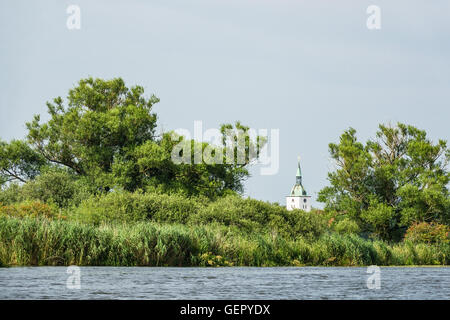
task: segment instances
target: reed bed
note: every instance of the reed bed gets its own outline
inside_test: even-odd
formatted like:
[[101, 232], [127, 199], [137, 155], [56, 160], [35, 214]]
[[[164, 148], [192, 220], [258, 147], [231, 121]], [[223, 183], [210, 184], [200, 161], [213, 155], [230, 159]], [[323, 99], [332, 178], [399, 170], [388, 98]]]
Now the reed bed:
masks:
[[315, 240], [307, 240], [300, 237], [296, 239], [289, 239], [264, 233], [247, 235], [230, 228], [209, 225], [189, 226], [178, 224], [161, 224], [150, 222], [144, 222], [120, 224], [104, 224], [96, 226], [73, 221], [51, 220], [44, 218], [21, 218], [1, 217], [0, 222], [0, 266], [54, 266], [58, 265], [103, 266], [306, 266], [349, 266], [382, 265], [449, 265], [450, 244], [430, 245], [405, 242], [390, 245], [386, 242], [366, 240], [357, 236], [332, 234], [326, 234]]

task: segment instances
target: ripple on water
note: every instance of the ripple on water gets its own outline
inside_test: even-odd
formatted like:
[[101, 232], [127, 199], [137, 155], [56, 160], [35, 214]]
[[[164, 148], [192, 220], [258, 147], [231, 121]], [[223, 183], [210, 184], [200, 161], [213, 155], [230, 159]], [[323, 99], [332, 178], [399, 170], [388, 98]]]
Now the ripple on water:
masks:
[[317, 268], [313, 267], [295, 268], [171, 268], [81, 267], [81, 290], [71, 290], [66, 288], [67, 273], [65, 267], [25, 267], [0, 269], [0, 299], [447, 299], [450, 295], [450, 267], [426, 268], [381, 268], [381, 290], [369, 290], [366, 285], [368, 275], [365, 268]]

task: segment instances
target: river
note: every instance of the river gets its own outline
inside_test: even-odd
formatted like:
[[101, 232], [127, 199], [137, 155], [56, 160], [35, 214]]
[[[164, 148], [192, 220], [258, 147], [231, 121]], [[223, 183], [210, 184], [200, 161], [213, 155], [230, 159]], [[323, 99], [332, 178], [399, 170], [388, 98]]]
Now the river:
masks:
[[11, 268], [0, 268], [0, 299], [218, 299], [450, 299], [450, 267], [382, 267], [374, 273], [368, 273], [366, 267], [296, 267], [254, 268], [250, 267], [212, 268], [181, 268], [113, 267], [81, 267], [72, 273], [67, 273], [67, 267], [15, 267]]

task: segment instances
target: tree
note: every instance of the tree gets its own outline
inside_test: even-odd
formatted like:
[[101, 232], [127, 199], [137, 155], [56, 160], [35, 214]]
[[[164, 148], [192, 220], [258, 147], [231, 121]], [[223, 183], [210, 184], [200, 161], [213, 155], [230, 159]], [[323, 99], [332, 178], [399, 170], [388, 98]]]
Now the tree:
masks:
[[[234, 127], [230, 124], [222, 125], [222, 143], [217, 145], [189, 140], [182, 136], [178, 136], [173, 132], [164, 133], [162, 138], [156, 142], [148, 141], [136, 150], [136, 162], [142, 175], [147, 178], [147, 184], [156, 187], [161, 186], [165, 191], [172, 190], [190, 195], [204, 195], [210, 198], [223, 195], [229, 192], [243, 192], [243, 181], [250, 175], [247, 168], [259, 155], [259, 151], [266, 142], [265, 137], [257, 137], [253, 141], [248, 133], [249, 128], [244, 126], [237, 122]], [[178, 153], [177, 145], [183, 147], [178, 154], [184, 160], [181, 164], [173, 160], [174, 149]], [[202, 157], [202, 162], [195, 163], [196, 153]], [[241, 146], [238, 141], [242, 142]]]
[[23, 141], [18, 140], [14, 140], [8, 143], [0, 141], [0, 185], [5, 184], [3, 183], [14, 181], [25, 182], [36, 177], [39, 173], [41, 167], [47, 162], [40, 155], [33, 150]]
[[[196, 195], [200, 194], [212, 197], [229, 192], [240, 192], [243, 188], [243, 180], [249, 176], [247, 168], [258, 155], [258, 151], [266, 141], [260, 136], [254, 142], [248, 135], [249, 128], [238, 123], [234, 126], [227, 124], [222, 127], [223, 140], [221, 145], [215, 146], [211, 144], [188, 140], [184, 137], [175, 137], [171, 132], [157, 136], [155, 132], [157, 116], [152, 111], [152, 106], [160, 100], [153, 95], [145, 99], [143, 87], [138, 86], [127, 88], [123, 80], [119, 78], [107, 80], [89, 78], [80, 80], [77, 86], [69, 92], [66, 105], [61, 97], [54, 99], [52, 103], [47, 103], [50, 120], [41, 124], [39, 114], [28, 125], [28, 141], [33, 150], [51, 164], [68, 168], [74, 174], [86, 178], [102, 192], [117, 187], [130, 191], [139, 189], [156, 188], [166, 191], [182, 192], [188, 195]], [[202, 154], [205, 149], [212, 150], [211, 156], [198, 163], [175, 163], [172, 158], [174, 148], [181, 142], [190, 144], [186, 155], [190, 160], [199, 149]], [[234, 156], [231, 162], [218, 161], [221, 149], [225, 155], [227, 149], [242, 150], [238, 155], [243, 155], [243, 162]]]
[[399, 232], [416, 222], [433, 222], [448, 223], [450, 211], [449, 192], [447, 186], [450, 180], [450, 175], [447, 169], [450, 153], [445, 140], [440, 140], [435, 144], [427, 138], [426, 132], [411, 126], [399, 123], [395, 126], [380, 125], [375, 139], [368, 141], [365, 145], [357, 141], [355, 129], [350, 129], [341, 136], [339, 144], [330, 143], [329, 147], [331, 156], [338, 168], [328, 176], [331, 186], [324, 188], [319, 195], [319, 201], [324, 202], [327, 210], [343, 216], [347, 216], [358, 222], [367, 231], [373, 232], [381, 238], [390, 239], [397, 237]]
[[112, 174], [112, 168], [116, 158], [126, 162], [131, 156], [135, 148], [149, 140], [154, 140], [155, 136], [154, 132], [156, 125], [156, 115], [151, 112], [152, 106], [160, 100], [153, 95], [147, 99], [143, 97], [144, 89], [139, 86], [127, 88], [123, 80], [119, 78], [106, 81], [105, 80], [88, 78], [79, 81], [78, 86], [69, 91], [67, 107], [60, 96], [47, 104], [51, 118], [47, 123], [40, 124], [40, 116], [36, 116], [32, 122], [27, 123], [28, 132], [28, 140], [38, 153], [51, 163], [64, 166], [73, 170], [78, 175], [89, 176], [101, 187], [108, 189], [113, 185]]

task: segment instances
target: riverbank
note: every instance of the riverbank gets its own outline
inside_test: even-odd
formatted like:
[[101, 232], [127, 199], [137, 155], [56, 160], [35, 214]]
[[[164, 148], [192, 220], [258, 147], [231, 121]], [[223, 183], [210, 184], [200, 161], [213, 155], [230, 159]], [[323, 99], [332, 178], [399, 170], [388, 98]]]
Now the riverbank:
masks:
[[266, 266], [358, 266], [375, 265], [384, 266], [395, 265], [399, 266], [414, 265], [449, 265], [450, 244], [433, 245], [404, 242], [397, 244], [366, 240], [354, 235], [325, 234], [316, 240], [307, 240], [302, 238], [290, 239], [267, 233], [258, 233], [246, 234], [227, 227], [208, 225], [188, 226], [180, 224], [161, 224], [150, 222], [93, 225], [73, 221], [53, 220], [42, 218], [23, 218], [1, 217], [0, 222], [0, 266], [62, 266], [71, 265], [94, 266]]

